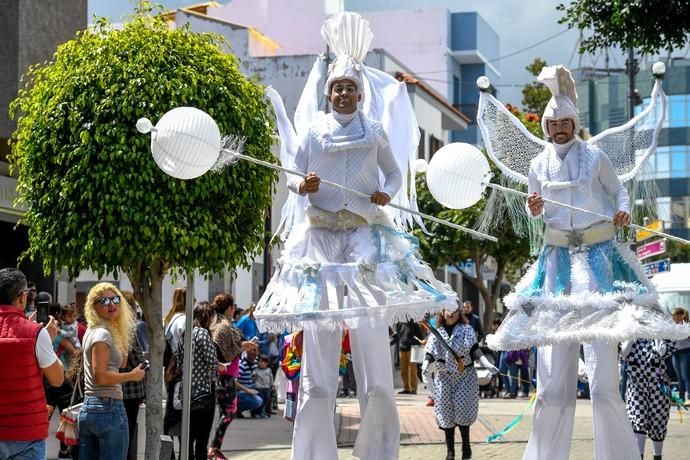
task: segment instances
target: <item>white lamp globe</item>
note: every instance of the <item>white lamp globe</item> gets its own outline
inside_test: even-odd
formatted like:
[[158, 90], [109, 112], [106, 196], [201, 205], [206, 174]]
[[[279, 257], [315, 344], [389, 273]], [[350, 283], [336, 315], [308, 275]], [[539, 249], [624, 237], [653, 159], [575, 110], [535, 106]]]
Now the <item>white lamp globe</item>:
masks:
[[655, 77], [660, 78], [658, 77], [663, 77], [666, 71], [666, 67], [664, 63], [660, 61], [658, 61], [653, 64], [652, 69], [652, 73]]
[[221, 137], [219, 128], [213, 119], [206, 113], [196, 108], [190, 107], [179, 107], [169, 111], [163, 115], [152, 132], [151, 139], [152, 154], [155, 162], [165, 173], [175, 178], [189, 180], [200, 176], [209, 171], [218, 159], [221, 151]]
[[413, 163], [413, 169], [415, 173], [422, 173], [426, 172], [428, 165], [425, 159], [416, 159]]
[[452, 143], [445, 146], [436, 152], [429, 163], [427, 171], [427, 185], [432, 196], [441, 204], [452, 209], [464, 209], [472, 206], [481, 199], [485, 187], [484, 183], [490, 176], [490, 166], [482, 152], [472, 145], [464, 143]]
[[480, 90], [485, 91], [489, 89], [491, 85], [490, 79], [486, 76], [480, 76], [476, 81], [476, 85]]

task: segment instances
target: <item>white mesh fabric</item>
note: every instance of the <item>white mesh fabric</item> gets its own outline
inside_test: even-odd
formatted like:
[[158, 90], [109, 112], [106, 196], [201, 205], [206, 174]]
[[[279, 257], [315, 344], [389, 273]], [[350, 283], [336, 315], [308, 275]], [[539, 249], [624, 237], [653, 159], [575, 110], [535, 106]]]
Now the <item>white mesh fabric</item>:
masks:
[[611, 161], [621, 181], [625, 182], [634, 178], [642, 166], [656, 148], [660, 131], [665, 118], [666, 106], [666, 98], [660, 79], [657, 79], [652, 92], [650, 105], [633, 119], [621, 126], [608, 129], [591, 138], [588, 142], [595, 145], [605, 152]]
[[548, 146], [547, 142], [531, 134], [517, 118], [504, 107], [502, 103], [487, 92], [481, 92], [477, 120], [490, 158], [506, 176], [515, 181], [526, 184], [531, 160], [544, 150]]

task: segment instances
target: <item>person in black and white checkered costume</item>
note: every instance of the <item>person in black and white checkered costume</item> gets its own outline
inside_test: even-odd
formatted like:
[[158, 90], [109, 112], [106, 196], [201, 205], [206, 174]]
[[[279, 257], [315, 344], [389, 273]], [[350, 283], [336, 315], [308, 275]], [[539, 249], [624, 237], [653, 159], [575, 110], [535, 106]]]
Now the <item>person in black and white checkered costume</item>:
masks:
[[666, 371], [665, 359], [673, 352], [673, 342], [666, 340], [638, 339], [634, 341], [622, 343], [621, 355], [628, 362], [627, 371], [626, 404], [628, 416], [631, 422], [633, 430], [637, 438], [640, 454], [643, 455], [647, 435], [653, 442], [654, 460], [661, 460], [663, 443], [666, 436], [670, 410], [670, 399], [664, 392], [670, 390], [670, 381]]

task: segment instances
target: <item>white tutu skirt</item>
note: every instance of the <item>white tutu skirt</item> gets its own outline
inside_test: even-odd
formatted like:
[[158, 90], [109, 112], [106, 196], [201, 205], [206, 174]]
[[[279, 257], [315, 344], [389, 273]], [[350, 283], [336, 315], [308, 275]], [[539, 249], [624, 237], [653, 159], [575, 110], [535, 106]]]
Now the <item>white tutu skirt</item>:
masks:
[[564, 343], [588, 343], [599, 341], [614, 343], [643, 337], [652, 338], [682, 339], [690, 336], [690, 327], [675, 324], [669, 314], [659, 306], [655, 290], [643, 273], [639, 263], [630, 249], [623, 244], [617, 245], [611, 240], [574, 249], [545, 245], [539, 258], [518, 284], [515, 291], [504, 298], [504, 303], [510, 311], [495, 334], [487, 335], [487, 344], [494, 350], [517, 350], [531, 347]]
[[456, 295], [448, 285], [437, 280], [431, 268], [419, 258], [417, 238], [384, 225], [368, 225], [346, 230], [336, 230], [305, 225], [292, 229], [278, 264], [278, 268], [256, 308], [255, 317], [261, 330], [279, 331], [309, 328], [356, 328], [359, 324], [388, 325], [411, 318], [420, 318], [427, 312], [439, 311], [445, 307], [458, 305]]

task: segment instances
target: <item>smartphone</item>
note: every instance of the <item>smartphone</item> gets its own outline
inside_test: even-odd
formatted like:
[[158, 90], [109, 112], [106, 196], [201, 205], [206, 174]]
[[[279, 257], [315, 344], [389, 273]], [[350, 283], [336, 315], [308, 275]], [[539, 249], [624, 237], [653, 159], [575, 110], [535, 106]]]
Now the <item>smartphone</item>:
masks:
[[49, 302], [38, 302], [36, 309], [37, 313], [36, 320], [39, 323], [43, 324], [43, 327], [47, 325], [50, 319], [49, 317], [50, 313], [50, 306]]
[[142, 364], [143, 364], [143, 370], [148, 371], [150, 367], [150, 363], [149, 360], [145, 360]]

